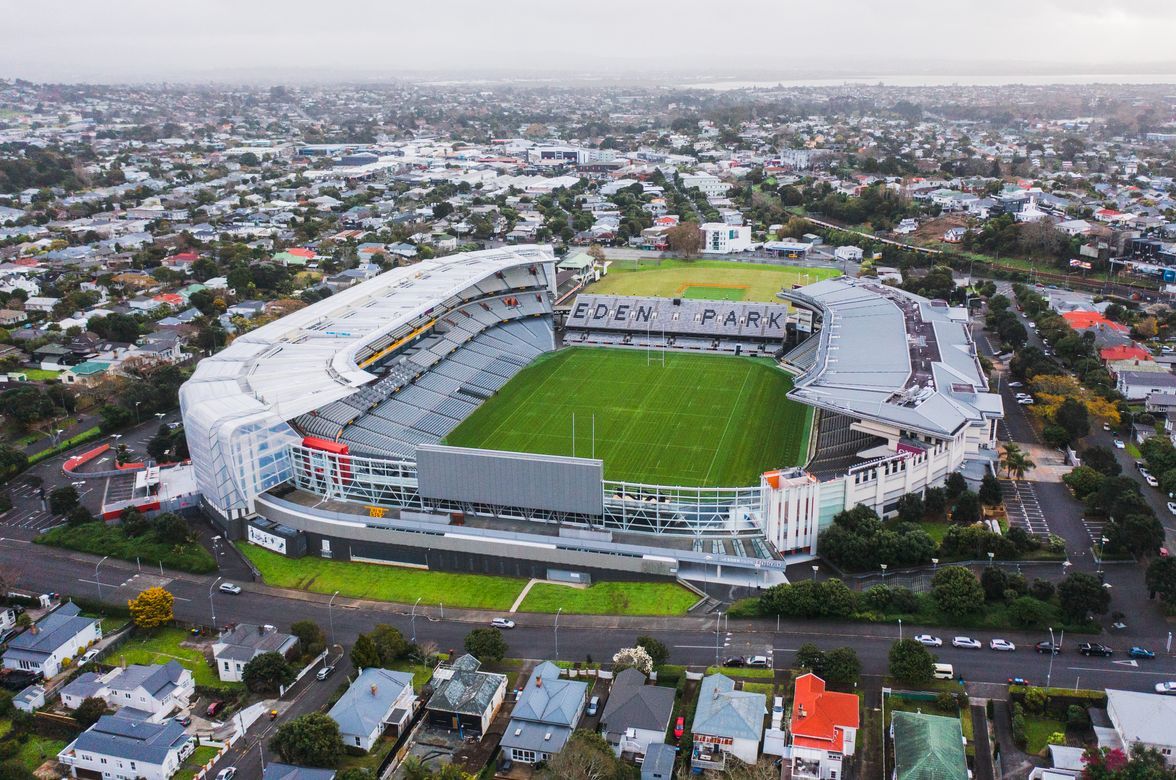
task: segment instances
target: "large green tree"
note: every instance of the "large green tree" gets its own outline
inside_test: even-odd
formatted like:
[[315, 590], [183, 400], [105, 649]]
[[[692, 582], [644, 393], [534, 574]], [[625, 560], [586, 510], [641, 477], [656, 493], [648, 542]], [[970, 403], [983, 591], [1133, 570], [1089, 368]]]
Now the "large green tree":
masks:
[[932, 599], [943, 613], [955, 617], [971, 614], [981, 609], [985, 599], [985, 592], [979, 581], [971, 571], [966, 568], [957, 566], [948, 566], [940, 569], [935, 575], [932, 581]]
[[1062, 611], [1070, 619], [1077, 622], [1084, 621], [1088, 615], [1097, 615], [1106, 613], [1109, 607], [1111, 598], [1109, 593], [1095, 576], [1082, 572], [1072, 572], [1057, 586], [1057, 593]]
[[464, 647], [466, 651], [484, 663], [500, 661], [509, 649], [500, 629], [489, 627], [473, 629], [465, 636]]
[[281, 654], [274, 652], [266, 652], [256, 656], [247, 663], [242, 671], [242, 679], [249, 690], [254, 693], [275, 694], [279, 692], [282, 687], [293, 683], [297, 673]]
[[913, 684], [926, 683], [932, 679], [934, 668], [935, 658], [923, 645], [911, 639], [903, 639], [894, 643], [889, 653], [889, 669], [890, 675], [903, 682]]
[[335, 767], [343, 754], [343, 743], [337, 723], [324, 712], [312, 712], [295, 718], [280, 727], [271, 742], [271, 747], [286, 763], [299, 764], [314, 767]]

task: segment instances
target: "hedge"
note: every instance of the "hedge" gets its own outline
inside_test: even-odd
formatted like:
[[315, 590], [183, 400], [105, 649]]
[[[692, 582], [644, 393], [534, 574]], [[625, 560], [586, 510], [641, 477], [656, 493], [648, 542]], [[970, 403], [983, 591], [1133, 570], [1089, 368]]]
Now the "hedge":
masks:
[[[1105, 691], [1051, 687], [1044, 688], [1047, 698], [1045, 709], [1046, 713], [1055, 715], [1064, 721], [1068, 718], [1068, 708], [1072, 705], [1077, 705], [1086, 709], [1093, 707], [1104, 708], [1107, 702], [1107, 696]], [[1023, 704], [1028, 686], [1009, 686], [1010, 701], [1015, 703]]]

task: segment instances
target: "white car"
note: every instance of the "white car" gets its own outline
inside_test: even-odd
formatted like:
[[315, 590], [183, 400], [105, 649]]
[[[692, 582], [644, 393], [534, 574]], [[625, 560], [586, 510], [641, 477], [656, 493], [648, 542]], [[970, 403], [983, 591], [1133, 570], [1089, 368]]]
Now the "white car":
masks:
[[1113, 444], [1116, 449], [1125, 449], [1125, 444], [1122, 440], [1118, 439], [1114, 439]]
[[237, 772], [236, 767], [229, 767], [219, 771], [216, 776], [215, 780], [231, 780], [236, 776]]
[[235, 584], [226, 582], [221, 584], [218, 589], [223, 593], [237, 595], [241, 593], [242, 591], [241, 587]]
[[929, 647], [941, 647], [943, 643], [942, 639], [928, 634], [914, 636], [914, 640], [922, 645]]
[[1166, 503], [1168, 510], [1171, 514], [1176, 515], [1176, 502], [1170, 501]]
[[516, 623], [512, 620], [504, 618], [494, 618], [491, 623], [492, 627], [500, 629], [513, 629]]
[[1008, 382], [1008, 386], [1012, 388], [1018, 388], [1023, 386], [1023, 383], [1018, 381]]
[[1155, 691], [1157, 694], [1176, 695], [1176, 681], [1168, 681], [1155, 684]]
[[1158, 479], [1149, 473], [1144, 475], [1144, 480], [1150, 487], [1157, 488], [1159, 487]]
[[957, 648], [974, 649], [979, 649], [982, 647], [982, 643], [978, 640], [967, 636], [958, 636], [953, 638], [952, 642], [952, 646]]
[[1103, 422], [1102, 427], [1103, 431], [1109, 432], [1111, 429], [1109, 423]]
[[1033, 398], [1022, 398], [1017, 400], [1017, 403], [1021, 405], [1032, 405], [1035, 403]]
[[1003, 639], [995, 638], [990, 641], [990, 649], [1000, 651], [1015, 651], [1016, 647], [1013, 643]]

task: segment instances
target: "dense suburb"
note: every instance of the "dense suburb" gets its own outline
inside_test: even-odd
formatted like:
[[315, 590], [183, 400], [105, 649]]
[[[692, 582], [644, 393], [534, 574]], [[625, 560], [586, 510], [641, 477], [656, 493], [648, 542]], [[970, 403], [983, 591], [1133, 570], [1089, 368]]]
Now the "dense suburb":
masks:
[[[457, 446], [603, 458], [605, 478], [647, 483], [698, 486], [735, 486], [755, 484], [764, 470], [798, 464], [804, 460], [811, 423], [811, 410], [785, 398], [792, 379], [766, 360], [676, 353], [651, 356], [640, 350], [573, 348], [544, 356], [522, 372], [450, 434], [446, 443]], [[573, 450], [573, 413], [576, 418]]]

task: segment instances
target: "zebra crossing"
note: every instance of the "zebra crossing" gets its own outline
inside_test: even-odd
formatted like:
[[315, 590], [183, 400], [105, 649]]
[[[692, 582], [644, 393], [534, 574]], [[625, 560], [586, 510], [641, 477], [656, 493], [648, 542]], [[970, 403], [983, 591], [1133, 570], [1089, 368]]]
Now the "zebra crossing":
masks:
[[1049, 537], [1050, 530], [1032, 482], [1022, 480], [1000, 479], [1001, 488], [1010, 524], [1024, 529], [1031, 534], [1041, 537]]

